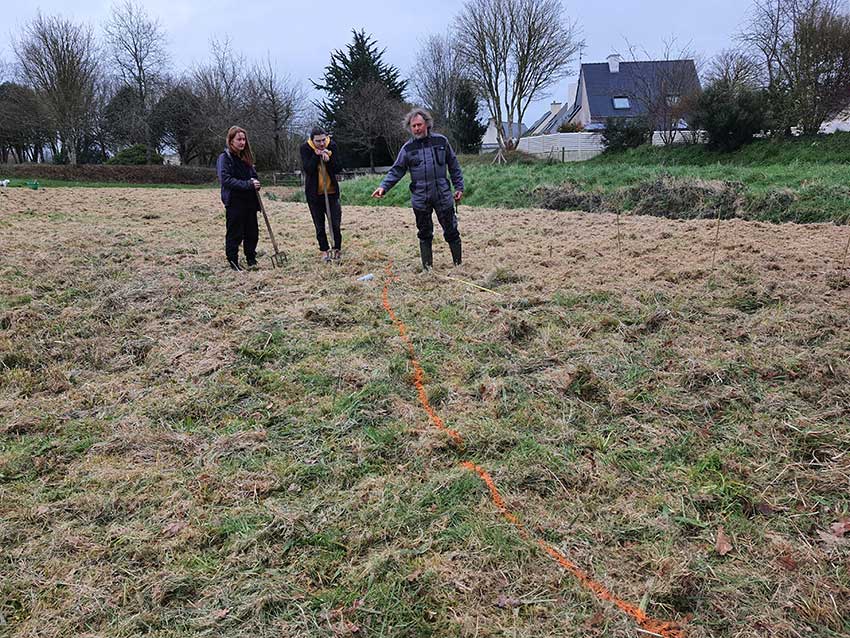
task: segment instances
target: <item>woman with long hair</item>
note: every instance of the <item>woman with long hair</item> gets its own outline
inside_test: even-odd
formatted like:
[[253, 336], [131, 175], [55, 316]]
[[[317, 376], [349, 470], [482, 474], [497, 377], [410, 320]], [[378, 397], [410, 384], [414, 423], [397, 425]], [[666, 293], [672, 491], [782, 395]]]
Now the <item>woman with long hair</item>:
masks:
[[244, 270], [238, 260], [239, 246], [242, 242], [246, 263], [249, 270], [257, 269], [256, 248], [258, 241], [258, 225], [256, 213], [259, 209], [259, 190], [261, 186], [254, 164], [254, 159], [245, 129], [237, 126], [230, 126], [226, 136], [226, 147], [217, 160], [217, 173], [221, 186], [221, 199], [225, 207], [226, 223], [225, 254], [230, 268], [236, 271]]

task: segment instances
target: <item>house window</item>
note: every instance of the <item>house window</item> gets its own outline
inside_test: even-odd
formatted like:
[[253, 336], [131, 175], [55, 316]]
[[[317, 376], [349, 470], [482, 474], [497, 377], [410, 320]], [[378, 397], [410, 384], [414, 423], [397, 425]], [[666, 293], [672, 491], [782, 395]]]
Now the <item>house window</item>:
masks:
[[613, 105], [614, 109], [630, 109], [630, 102], [628, 97], [624, 96], [618, 96], [613, 98]]

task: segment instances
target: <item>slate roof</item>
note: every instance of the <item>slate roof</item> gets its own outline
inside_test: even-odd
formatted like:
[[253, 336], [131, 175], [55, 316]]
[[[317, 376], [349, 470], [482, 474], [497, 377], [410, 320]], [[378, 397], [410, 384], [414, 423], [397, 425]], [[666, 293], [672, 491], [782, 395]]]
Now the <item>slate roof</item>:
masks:
[[[676, 78], [676, 93], [682, 96], [699, 89], [700, 85], [693, 60], [668, 60], [656, 61], [620, 62], [618, 73], [610, 73], [608, 62], [583, 64], [579, 89], [581, 90], [581, 82], [585, 83], [592, 120], [603, 120], [608, 117], [635, 117], [646, 114], [646, 107], [635, 96], [643, 91], [642, 87], [655, 87], [663, 77]], [[616, 96], [629, 96], [630, 109], [614, 109], [613, 100]]]
[[[582, 64], [576, 96], [574, 104], [564, 105], [542, 132], [544, 134], [554, 133], [579, 110], [585, 85], [592, 122], [603, 122], [608, 117], [637, 117], [646, 113], [646, 108], [635, 96], [643, 91], [640, 87], [650, 87], [655, 86], [659, 78], [672, 77], [680, 80], [676, 91], [679, 95], [685, 95], [699, 89], [700, 85], [693, 60], [669, 60], [657, 61], [620, 62], [618, 72], [612, 73], [607, 62]], [[630, 109], [614, 109], [613, 97], [624, 96], [629, 97]], [[542, 121], [548, 114], [538, 120]]]

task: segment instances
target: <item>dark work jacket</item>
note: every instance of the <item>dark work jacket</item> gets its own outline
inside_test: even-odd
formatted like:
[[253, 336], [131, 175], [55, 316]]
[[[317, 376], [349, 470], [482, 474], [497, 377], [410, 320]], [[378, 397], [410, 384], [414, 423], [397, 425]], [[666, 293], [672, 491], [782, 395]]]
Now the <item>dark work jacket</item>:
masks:
[[464, 186], [462, 173], [458, 160], [446, 137], [435, 133], [429, 133], [426, 137], [419, 139], [413, 138], [404, 144], [390, 170], [380, 185], [386, 192], [391, 188], [409, 171], [411, 179], [410, 189], [412, 207], [421, 211], [430, 205], [439, 210], [453, 208], [452, 190], [449, 184], [449, 174], [455, 190], [463, 192]]
[[[323, 195], [318, 192], [318, 178], [320, 158], [315, 152], [308, 142], [304, 142], [300, 148], [301, 161], [305, 184], [305, 194], [308, 199], [312, 200], [323, 198]], [[332, 139], [327, 148], [331, 153], [330, 159], [325, 165], [332, 184], [335, 191], [335, 196], [339, 196], [340, 192], [337, 174], [340, 170], [337, 147], [336, 143]]]
[[217, 173], [221, 186], [221, 200], [226, 208], [236, 208], [257, 211], [259, 208], [257, 192], [250, 180], [259, 178], [255, 169], [249, 166], [239, 158], [231, 154], [228, 148], [217, 159]]

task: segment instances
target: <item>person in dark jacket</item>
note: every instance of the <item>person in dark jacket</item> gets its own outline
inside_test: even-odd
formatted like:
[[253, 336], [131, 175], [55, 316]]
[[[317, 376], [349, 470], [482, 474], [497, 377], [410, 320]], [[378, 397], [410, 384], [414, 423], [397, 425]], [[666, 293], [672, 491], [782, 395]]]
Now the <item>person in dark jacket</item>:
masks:
[[[462, 261], [461, 239], [458, 227], [455, 205], [463, 196], [464, 185], [462, 173], [458, 160], [446, 137], [432, 132], [433, 120], [429, 112], [420, 108], [415, 108], [407, 114], [403, 125], [414, 137], [403, 145], [393, 165], [376, 190], [372, 193], [373, 197], [382, 198], [403, 176], [409, 169], [411, 180], [411, 201], [416, 220], [423, 270], [429, 270], [432, 266], [432, 250], [433, 228], [432, 211], [436, 212], [438, 220], [442, 228], [445, 241], [449, 244], [454, 264], [459, 266]], [[454, 189], [454, 195], [449, 182], [449, 175]]]
[[[324, 262], [340, 258], [342, 238], [341, 233], [341, 219], [340, 190], [336, 174], [340, 171], [336, 145], [323, 129], [317, 127], [312, 129], [308, 140], [301, 145], [300, 152], [305, 184], [305, 195], [315, 228], [321, 257]], [[333, 239], [333, 248], [329, 246], [325, 224], [326, 214], [329, 214]]]
[[258, 225], [256, 213], [259, 209], [259, 190], [261, 186], [254, 165], [254, 160], [245, 130], [237, 126], [231, 126], [227, 133], [225, 150], [219, 157], [217, 163], [217, 173], [221, 186], [221, 199], [225, 207], [226, 217], [226, 228], [225, 251], [229, 266], [234, 270], [239, 271], [243, 270], [238, 261], [239, 244], [242, 243], [248, 269], [257, 269], [256, 250], [258, 239]]

